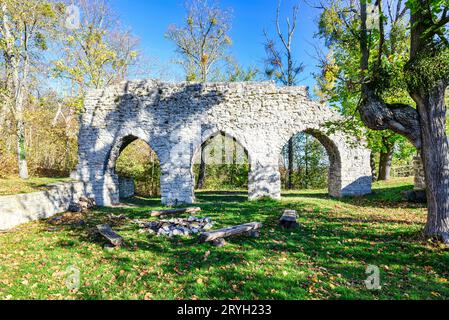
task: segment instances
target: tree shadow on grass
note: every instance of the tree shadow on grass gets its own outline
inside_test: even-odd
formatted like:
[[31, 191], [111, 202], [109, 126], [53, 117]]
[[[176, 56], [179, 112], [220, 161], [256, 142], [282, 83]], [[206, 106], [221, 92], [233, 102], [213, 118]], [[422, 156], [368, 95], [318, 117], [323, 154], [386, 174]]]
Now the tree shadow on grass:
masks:
[[[414, 227], [417, 223], [374, 216], [363, 218], [341, 216], [321, 210], [311, 213], [303, 210], [305, 205], [299, 201], [287, 204], [293, 209], [298, 210], [301, 227], [293, 231], [281, 230], [278, 225], [278, 219], [286, 204], [278, 201], [264, 200], [248, 202], [244, 193], [208, 193], [198, 193], [199, 205], [203, 210], [201, 215], [210, 216], [217, 222], [218, 227], [258, 220], [264, 224], [261, 237], [256, 239], [243, 236], [230, 239], [226, 248], [215, 248], [208, 244], [198, 244], [197, 239], [147, 237], [138, 233], [138, 227], [129, 223], [117, 228], [118, 232], [124, 234], [128, 246], [111, 253], [104, 252], [104, 261], [116, 267], [112, 274], [120, 281], [126, 281], [120, 273], [122, 269], [127, 270], [135, 266], [143, 270], [152, 265], [151, 257], [163, 257], [158, 266], [165, 278], [158, 280], [159, 274], [149, 273], [139, 278], [144, 283], [157, 283], [161, 281], [171, 281], [184, 287], [182, 297], [198, 296], [202, 298], [221, 299], [243, 298], [248, 299], [272, 299], [353, 298], [357, 299], [400, 298], [403, 292], [413, 292], [419, 298], [431, 297], [431, 291], [437, 288], [444, 297], [449, 297], [449, 291], [437, 283], [436, 276], [448, 277], [449, 255], [445, 252], [431, 250], [420, 234], [420, 227]], [[129, 207], [96, 209], [91, 225], [101, 221], [107, 213], [124, 214], [131, 218], [149, 218], [149, 211], [161, 207], [157, 199], [132, 199], [126, 202]], [[367, 290], [364, 285], [366, 267], [370, 264], [376, 265], [381, 268], [384, 291], [376, 293]], [[292, 276], [280, 274], [286, 270], [284, 263], [272, 262], [283, 255], [287, 258], [286, 264], [292, 264], [305, 273], [304, 277], [293, 272]], [[71, 235], [79, 241], [93, 241], [83, 235], [83, 230], [77, 227]], [[336, 278], [341, 286], [334, 291], [326, 287], [331, 278]], [[103, 298], [99, 287], [94, 294], [85, 293], [84, 299], [98, 299]], [[76, 247], [77, 241], [59, 242], [60, 246], [72, 249]], [[167, 297], [174, 297], [173, 287], [163, 285], [164, 290], [169, 290]], [[197, 283], [198, 277], [208, 278], [206, 284]], [[323, 283], [314, 283], [313, 276], [317, 274]], [[434, 276], [422, 272], [426, 268], [431, 268]], [[395, 188], [397, 193], [403, 188]]]
[[[317, 297], [306, 291], [316, 283], [312, 279], [315, 274], [319, 274], [321, 281], [328, 282], [330, 277], [337, 277], [340, 282], [345, 284], [345, 297], [358, 299], [391, 298], [401, 293], [402, 289], [413, 289], [405, 284], [403, 288], [396, 287], [396, 281], [406, 281], [408, 276], [405, 270], [396, 271], [392, 274], [382, 268], [384, 285], [389, 291], [374, 293], [367, 290], [364, 285], [366, 265], [373, 264], [380, 267], [400, 265], [413, 270], [418, 270], [430, 264], [436, 272], [443, 274], [448, 271], [444, 267], [448, 261], [447, 257], [433, 256], [431, 263], [428, 256], [416, 257], [417, 252], [423, 251], [422, 243], [416, 243], [414, 232], [401, 232], [394, 235], [378, 235], [367, 230], [340, 232], [336, 235], [330, 233], [331, 226], [325, 225], [319, 218], [295, 232], [276, 230], [274, 234], [264, 230], [262, 238], [255, 240], [243, 237], [230, 240], [232, 248], [226, 249], [219, 249], [206, 245], [198, 245], [195, 241], [173, 240], [168, 247], [163, 245], [148, 247], [145, 241], [139, 250], [157, 250], [157, 254], [163, 254], [166, 258], [161, 266], [164, 273], [168, 278], [174, 278], [187, 285], [186, 294], [193, 296], [197, 295], [214, 299], [230, 299], [236, 297], [248, 299], [299, 299]], [[299, 264], [310, 262], [307, 279], [298, 279], [297, 275], [290, 278], [282, 275], [282, 268], [270, 275], [263, 275], [263, 264], [265, 260], [279, 258], [283, 253]], [[210, 273], [214, 282], [204, 287], [196, 285], [196, 274]], [[413, 286], [423, 288], [422, 297], [431, 295], [426, 282], [435, 280], [418, 279], [413, 281]], [[254, 272], [246, 266], [248, 262], [255, 262], [251, 255], [256, 251], [259, 257], [255, 264], [260, 263], [261, 270]], [[339, 244], [345, 239], [363, 240], [349, 245]], [[154, 281], [154, 275], [148, 275], [142, 278], [143, 281]], [[243, 284], [238, 290], [231, 290], [232, 286]], [[339, 297], [328, 291], [327, 298]], [[273, 228], [273, 218], [266, 224]], [[370, 241], [377, 241], [376, 246], [371, 246]], [[143, 260], [139, 262], [142, 266], [149, 262]], [[206, 261], [205, 257], [207, 252], [212, 252]], [[446, 289], [442, 294], [449, 295]]]
[[247, 202], [248, 196], [246, 193], [240, 192], [221, 191], [217, 192], [211, 192], [205, 191], [207, 192], [196, 192], [196, 197], [199, 202], [197, 204], [208, 203], [214, 203], [218, 202], [225, 203], [233, 203], [237, 202], [242, 203]]
[[323, 192], [295, 192], [283, 193], [282, 198], [287, 200], [304, 198], [308, 199], [331, 200], [366, 208], [374, 208], [378, 207], [383, 208], [426, 208], [425, 204], [412, 203], [404, 199], [402, 192], [413, 190], [413, 185], [405, 185], [407, 186], [389, 187], [374, 189], [372, 194], [364, 196], [350, 197], [345, 197], [337, 199], [332, 197], [328, 194]]

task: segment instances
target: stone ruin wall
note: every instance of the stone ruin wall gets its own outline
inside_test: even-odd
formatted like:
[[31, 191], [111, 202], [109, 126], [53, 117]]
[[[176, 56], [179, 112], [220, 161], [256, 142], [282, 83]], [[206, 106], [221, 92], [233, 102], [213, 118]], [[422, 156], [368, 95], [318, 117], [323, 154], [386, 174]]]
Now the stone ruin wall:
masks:
[[332, 110], [309, 99], [306, 87], [277, 87], [273, 82], [259, 83], [215, 83], [201, 84], [183, 83], [173, 84], [147, 80], [126, 82], [105, 89], [90, 92], [85, 101], [85, 109], [81, 117], [79, 139], [79, 165], [72, 177], [89, 184], [89, 191], [100, 205], [111, 205], [119, 202], [119, 182], [115, 170], [115, 162], [123, 149], [136, 139], [142, 139], [156, 152], [161, 164], [161, 194], [163, 203], [169, 205], [195, 202], [192, 166], [194, 155], [208, 138], [222, 131], [237, 140], [247, 151], [250, 163], [249, 186], [249, 199], [268, 197], [278, 199], [282, 196], [279, 169], [279, 156], [283, 147], [293, 135], [305, 131], [317, 137], [328, 151], [330, 160], [329, 193], [335, 197], [364, 195], [371, 192], [370, 154], [363, 143], [341, 133], [326, 135], [325, 124], [329, 121], [341, 120], [340, 116]]

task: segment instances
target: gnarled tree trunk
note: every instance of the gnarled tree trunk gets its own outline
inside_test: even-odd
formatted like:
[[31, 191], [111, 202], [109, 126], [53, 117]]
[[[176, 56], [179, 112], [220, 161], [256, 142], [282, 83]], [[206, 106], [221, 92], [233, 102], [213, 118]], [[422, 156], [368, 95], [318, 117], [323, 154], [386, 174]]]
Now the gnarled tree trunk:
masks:
[[[435, 42], [434, 36], [438, 29], [435, 24], [427, 0], [417, 0], [417, 8], [412, 9], [411, 20], [411, 43], [410, 60], [406, 67], [407, 77], [418, 77], [419, 81], [409, 81], [409, 94], [417, 104], [417, 111], [409, 106], [397, 104], [391, 105], [385, 104], [373, 88], [373, 83], [366, 81], [362, 89], [362, 103], [360, 107], [361, 118], [368, 127], [375, 130], [382, 130], [389, 129], [408, 138], [421, 153], [426, 177], [428, 208], [428, 220], [424, 231], [427, 236], [449, 238], [449, 157], [448, 142], [446, 132], [446, 120], [447, 110], [444, 99], [445, 95], [445, 90], [449, 82], [447, 74], [438, 79], [423, 73], [440, 71], [431, 69], [439, 66], [419, 66], [419, 56], [430, 57], [430, 61], [435, 58], [431, 53], [437, 53], [441, 50]], [[366, 1], [360, 1], [361, 7], [361, 51], [362, 55], [361, 68], [363, 75], [368, 71], [369, 53], [367, 42], [367, 8]], [[414, 63], [418, 63], [418, 68], [414, 67]], [[441, 21], [443, 26], [447, 22]]]
[[[420, 119], [422, 139], [421, 154], [426, 178], [428, 209], [428, 217], [425, 229], [426, 235], [446, 238], [449, 234], [449, 154], [446, 130], [447, 110], [445, 103], [445, 91], [449, 81], [448, 74], [439, 79], [430, 83], [425, 83], [421, 86], [409, 88], [410, 95], [416, 103]], [[422, 54], [427, 55], [440, 50], [437, 46], [431, 32], [434, 27], [432, 16], [428, 3], [424, 0], [418, 0], [421, 10], [412, 11], [411, 20], [412, 29], [411, 36], [411, 48], [410, 61], [414, 63]], [[428, 66], [430, 72], [435, 72], [436, 66]], [[419, 73], [412, 76], [422, 77]], [[411, 70], [416, 71], [412, 64]], [[423, 74], [422, 78], [427, 79]]]
[[414, 169], [414, 190], [426, 190], [425, 175], [421, 154], [419, 153], [414, 159], [413, 163]]
[[421, 152], [425, 173], [427, 190], [428, 208], [428, 218], [425, 230], [426, 235], [431, 236], [441, 236], [449, 231], [449, 157], [448, 142], [446, 132], [446, 108], [444, 97], [445, 86], [442, 82], [431, 90], [413, 93], [411, 97], [416, 101], [422, 128], [422, 145]]

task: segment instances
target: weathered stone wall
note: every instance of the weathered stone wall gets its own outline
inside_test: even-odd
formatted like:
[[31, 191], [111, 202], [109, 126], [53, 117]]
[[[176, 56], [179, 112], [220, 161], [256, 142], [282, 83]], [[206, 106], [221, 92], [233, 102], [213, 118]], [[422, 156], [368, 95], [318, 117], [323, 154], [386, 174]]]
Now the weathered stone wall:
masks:
[[68, 210], [70, 203], [78, 201], [81, 196], [88, 196], [92, 194], [86, 188], [85, 184], [81, 182], [76, 182], [72, 183], [62, 183], [49, 186], [49, 190], [35, 193], [6, 196], [0, 196], [0, 230], [7, 230], [24, 223], [41, 219], [45, 219], [51, 217], [56, 214], [64, 212]]
[[120, 199], [127, 199], [133, 197], [135, 194], [135, 184], [133, 179], [123, 177], [119, 177], [119, 195]]
[[249, 199], [255, 199], [266, 196], [277, 199], [281, 197], [281, 188], [279, 168], [279, 155], [282, 148], [293, 135], [306, 131], [318, 138], [327, 149], [331, 163], [329, 191], [332, 196], [363, 195], [371, 192], [371, 178], [369, 152], [362, 143], [341, 133], [337, 133], [327, 136], [324, 131], [324, 123], [339, 120], [340, 116], [332, 110], [309, 99], [306, 87], [278, 87], [273, 83], [221, 83], [193, 84], [189, 83], [171, 84], [148, 80], [127, 82], [101, 90], [92, 91], [86, 99], [79, 136], [79, 165], [73, 177], [92, 186], [98, 205], [111, 205], [119, 202], [119, 183], [115, 171], [115, 163], [122, 150], [130, 143], [137, 139], [145, 140], [157, 154], [161, 164], [161, 185], [162, 203], [172, 205], [194, 202], [192, 163], [195, 154], [209, 137], [221, 132], [233, 137], [247, 150], [250, 163], [249, 186]]

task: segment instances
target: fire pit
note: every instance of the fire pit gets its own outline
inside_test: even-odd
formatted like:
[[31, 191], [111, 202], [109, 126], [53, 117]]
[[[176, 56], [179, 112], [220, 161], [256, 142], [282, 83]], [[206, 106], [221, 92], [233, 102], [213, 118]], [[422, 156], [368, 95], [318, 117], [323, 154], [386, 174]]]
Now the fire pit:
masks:
[[143, 231], [144, 232], [155, 235], [168, 237], [170, 238], [174, 236], [189, 236], [204, 232], [212, 229], [213, 225], [211, 218], [199, 218], [194, 216], [187, 218], [176, 218], [168, 220], [163, 220], [147, 222], [136, 221]]

